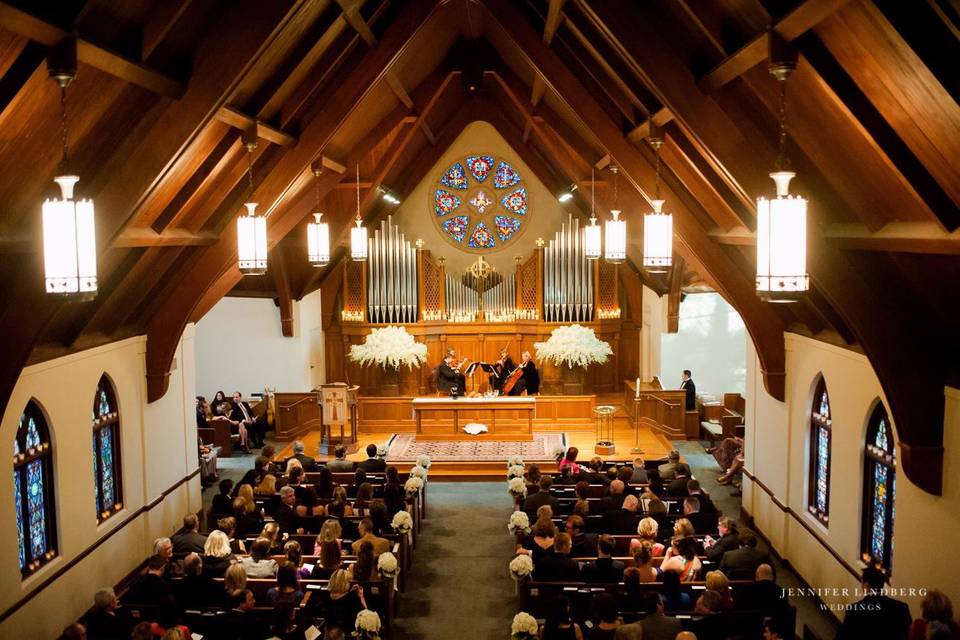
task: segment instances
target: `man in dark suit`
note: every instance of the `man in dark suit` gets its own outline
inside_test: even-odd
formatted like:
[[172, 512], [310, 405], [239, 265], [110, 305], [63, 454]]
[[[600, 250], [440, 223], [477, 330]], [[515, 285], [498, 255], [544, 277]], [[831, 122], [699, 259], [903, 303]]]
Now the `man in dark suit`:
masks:
[[725, 553], [720, 562], [719, 569], [731, 580], [749, 580], [754, 577], [758, 566], [762, 564], [772, 564], [768, 553], [757, 549], [757, 541], [756, 536], [752, 531], [744, 530], [739, 535], [739, 548]]
[[465, 394], [465, 377], [458, 369], [453, 367], [454, 357], [450, 352], [444, 358], [443, 362], [437, 367], [437, 391], [443, 394], [449, 394], [453, 387], [457, 387], [459, 396]]
[[664, 616], [664, 605], [660, 593], [653, 591], [643, 593], [644, 610], [649, 613], [637, 623], [642, 629], [641, 637], [645, 640], [674, 640], [682, 630], [682, 624], [677, 618]]
[[230, 418], [243, 424], [247, 430], [250, 436], [252, 441], [256, 447], [262, 447], [264, 443], [265, 435], [268, 426], [267, 422], [266, 415], [257, 416], [248, 402], [244, 401], [240, 392], [235, 390], [232, 400], [232, 408]]
[[182, 532], [174, 535], [171, 539], [174, 554], [203, 553], [206, 537], [198, 532], [199, 524], [199, 518], [194, 514], [186, 514], [183, 519], [183, 528]]
[[294, 508], [296, 501], [296, 494], [294, 489], [289, 486], [285, 486], [280, 489], [280, 496], [281, 502], [278, 506], [274, 514], [274, 518], [278, 525], [281, 532], [289, 534], [302, 533], [302, 528], [300, 528], [299, 518], [296, 513]]
[[708, 495], [703, 492], [699, 481], [694, 478], [690, 478], [686, 484], [689, 497], [694, 497], [698, 499], [700, 504], [700, 513], [717, 514], [718, 510]]
[[130, 637], [131, 627], [129, 620], [116, 614], [119, 604], [113, 588], [105, 588], [97, 591], [94, 597], [94, 608], [84, 620], [88, 640], [126, 640]]
[[668, 455], [668, 462], [659, 466], [658, 470], [660, 478], [663, 482], [669, 482], [674, 480], [679, 475], [683, 475], [689, 477], [691, 474], [689, 466], [686, 463], [680, 462], [680, 453], [676, 450], [672, 450]]
[[609, 486], [609, 495], [600, 501], [599, 509], [599, 513], [606, 513], [613, 510], [621, 508], [625, 497], [624, 492], [624, 485], [622, 481], [618, 480], [613, 480]]
[[634, 495], [629, 495], [624, 498], [622, 505], [619, 509], [614, 509], [606, 512], [604, 519], [603, 530], [608, 533], [616, 535], [627, 535], [636, 533], [639, 520], [638, 515], [639, 499]]
[[597, 554], [597, 534], [584, 532], [585, 524], [582, 517], [574, 515], [567, 518], [566, 523], [566, 532], [571, 538], [571, 553], [572, 557], [595, 557]]
[[223, 596], [225, 596], [222, 585], [217, 585], [211, 576], [204, 572], [202, 558], [196, 553], [190, 553], [184, 560], [184, 578], [175, 583], [176, 598], [181, 609], [196, 609], [211, 606], [221, 606], [225, 604]]
[[357, 463], [356, 467], [368, 473], [381, 473], [386, 471], [387, 465], [385, 461], [377, 456], [377, 446], [371, 443], [367, 445], [366, 449], [367, 459]]
[[719, 534], [719, 538], [715, 539], [711, 537], [706, 538], [704, 543], [706, 559], [718, 563], [727, 551], [736, 550], [739, 546], [739, 536], [735, 523], [728, 517], [719, 517], [717, 526]]
[[233, 640], [258, 640], [267, 636], [268, 628], [251, 613], [256, 605], [255, 597], [250, 589], [245, 589], [235, 592], [230, 598], [232, 608], [224, 614], [222, 621], [217, 625], [219, 635], [215, 637]]
[[878, 568], [868, 567], [862, 572], [861, 585], [867, 595], [856, 603], [846, 614], [840, 629], [836, 636], [836, 640], [850, 640], [856, 638], [886, 638], [892, 640], [906, 639], [911, 622], [911, 616], [907, 604], [884, 595], [879, 595], [887, 582], [887, 576]]
[[544, 505], [549, 505], [556, 516], [559, 512], [559, 500], [549, 493], [553, 483], [553, 478], [549, 475], [542, 475], [539, 481], [539, 491], [527, 497], [524, 503], [524, 509], [529, 517], [535, 517], [538, 509]]
[[755, 576], [755, 581], [744, 588], [741, 596], [738, 600], [738, 604], [749, 609], [759, 611], [765, 615], [782, 619], [788, 611], [789, 604], [783, 589], [774, 580], [774, 573], [770, 564], [761, 564], [757, 569]]
[[584, 480], [591, 484], [598, 484], [609, 485], [611, 481], [603, 471], [603, 463], [602, 459], [598, 457], [593, 457], [582, 469], [577, 479]]
[[305, 455], [305, 446], [303, 442], [299, 440], [295, 440], [292, 445], [293, 451], [293, 455], [289, 458], [287, 462], [291, 459], [297, 459], [301, 464], [305, 472], [317, 471], [318, 467], [316, 461], [312, 457]]
[[682, 373], [682, 382], [680, 388], [686, 391], [685, 404], [685, 410], [690, 411], [696, 409], [696, 388], [691, 376], [691, 371], [685, 369]]
[[565, 533], [558, 533], [555, 538], [554, 545], [554, 553], [544, 555], [536, 565], [534, 571], [534, 579], [539, 580], [564, 581], [577, 581], [580, 577], [580, 571], [579, 564], [570, 558], [571, 548], [571, 537]]
[[328, 462], [326, 466], [332, 473], [343, 472], [353, 472], [355, 467], [354, 463], [346, 459], [347, 451], [345, 447], [339, 444], [335, 449], [335, 459]]
[[163, 577], [167, 564], [167, 559], [159, 555], [154, 555], [148, 560], [147, 569], [131, 586], [125, 597], [125, 603], [144, 605], [163, 605], [168, 603], [171, 596], [171, 588], [169, 584]]
[[621, 581], [624, 569], [624, 562], [611, 558], [616, 548], [615, 538], [606, 534], [599, 537], [598, 544], [597, 560], [586, 565], [582, 570], [583, 579], [588, 582], [597, 583], [617, 583]]
[[716, 532], [717, 522], [715, 514], [705, 514], [700, 511], [699, 499], [695, 498], [689, 497], [684, 499], [683, 504], [683, 511], [684, 515], [692, 524], [697, 534], [704, 534]]

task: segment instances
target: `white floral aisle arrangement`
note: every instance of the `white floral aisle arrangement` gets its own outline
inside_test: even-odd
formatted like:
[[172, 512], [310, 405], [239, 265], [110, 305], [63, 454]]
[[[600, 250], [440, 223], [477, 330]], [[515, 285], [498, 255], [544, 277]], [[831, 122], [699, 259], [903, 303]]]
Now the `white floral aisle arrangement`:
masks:
[[385, 458], [387, 456], [389, 448], [386, 444], [381, 444], [377, 446], [377, 457], [381, 458]]
[[409, 533], [413, 527], [413, 521], [409, 512], [405, 511], [398, 511], [393, 518], [391, 525], [396, 532], [401, 533]]
[[410, 477], [414, 477], [419, 478], [423, 480], [427, 480], [428, 473], [427, 469], [418, 465], [412, 468], [410, 472]]
[[507, 460], [507, 467], [509, 468], [517, 465], [522, 466], [525, 464], [523, 458], [518, 455], [512, 455]]
[[396, 577], [399, 571], [398, 561], [394, 554], [390, 552], [385, 552], [380, 554], [377, 559], [378, 569], [381, 575], [386, 578], [392, 578]]
[[509, 564], [510, 573], [514, 580], [519, 581], [531, 575], [534, 569], [533, 561], [529, 555], [523, 554], [518, 554]]
[[404, 486], [407, 498], [411, 499], [418, 495], [418, 494], [424, 485], [424, 480], [416, 476], [412, 476], [407, 479]]
[[525, 467], [522, 465], [514, 465], [510, 467], [509, 466], [507, 475], [509, 479], [518, 477], [523, 478], [525, 471]]
[[355, 627], [354, 636], [363, 640], [379, 640], [380, 636], [381, 622], [379, 616], [376, 612], [367, 609], [363, 609], [357, 615], [355, 622]]
[[531, 528], [528, 515], [523, 511], [516, 511], [511, 514], [508, 524], [508, 531], [513, 535], [517, 535], [518, 533], [529, 534], [531, 530]]
[[578, 324], [556, 327], [547, 341], [534, 343], [538, 359], [547, 361], [558, 366], [565, 365], [570, 368], [579, 367], [586, 367], [591, 364], [604, 364], [612, 353], [612, 349], [608, 343], [597, 338], [593, 329]]
[[531, 615], [525, 612], [519, 612], [513, 619], [511, 627], [511, 640], [535, 640], [537, 637], [539, 626], [535, 618]]
[[349, 358], [353, 361], [365, 366], [375, 365], [384, 369], [391, 369], [398, 370], [402, 365], [411, 369], [418, 368], [427, 360], [427, 345], [417, 342], [412, 335], [408, 333], [404, 327], [391, 326], [374, 329], [366, 337], [362, 344], [352, 345], [349, 352]]
[[527, 489], [523, 477], [513, 477], [508, 480], [508, 493], [515, 498], [527, 495]]
[[416, 465], [425, 469], [429, 470], [432, 463], [431, 459], [428, 455], [422, 454], [417, 457], [416, 461]]
[[567, 448], [563, 446], [556, 446], [553, 451], [553, 458], [559, 463], [565, 456], [567, 452]]

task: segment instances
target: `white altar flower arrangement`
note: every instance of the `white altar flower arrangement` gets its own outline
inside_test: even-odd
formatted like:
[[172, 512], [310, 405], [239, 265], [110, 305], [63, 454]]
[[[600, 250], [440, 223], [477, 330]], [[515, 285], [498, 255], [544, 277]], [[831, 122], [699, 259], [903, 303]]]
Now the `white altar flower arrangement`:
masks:
[[509, 466], [507, 475], [508, 479], [518, 477], [522, 478], [525, 473], [525, 467], [522, 465], [514, 465], [510, 467]]
[[550, 362], [558, 366], [565, 365], [570, 368], [579, 367], [585, 367], [591, 364], [603, 364], [613, 352], [610, 346], [607, 342], [598, 339], [593, 329], [576, 324], [555, 328], [547, 341], [534, 343], [538, 359]]
[[416, 496], [423, 487], [424, 483], [422, 479], [416, 476], [412, 476], [407, 479], [404, 486], [407, 498], [410, 499]]
[[522, 477], [513, 477], [508, 480], [508, 493], [515, 497], [526, 496], [527, 492], [526, 485]]
[[508, 468], [519, 465], [522, 466], [525, 464], [523, 459], [520, 455], [510, 456], [507, 460], [507, 464]]
[[509, 564], [509, 569], [513, 579], [519, 581], [532, 574], [534, 567], [533, 562], [530, 556], [526, 554], [518, 554]]
[[389, 552], [385, 552], [381, 554], [377, 558], [378, 569], [381, 575], [387, 578], [394, 578], [398, 573], [399, 568], [397, 559], [393, 553]]
[[519, 612], [513, 619], [511, 626], [511, 640], [536, 640], [539, 626], [535, 618], [531, 615], [525, 612]]
[[379, 615], [375, 612], [368, 609], [363, 609], [357, 615], [355, 622], [355, 627], [354, 636], [363, 640], [379, 640], [380, 636], [381, 623]]
[[409, 512], [405, 511], [398, 511], [393, 518], [391, 525], [396, 532], [401, 533], [409, 533], [413, 527], [413, 521]]
[[418, 465], [413, 467], [409, 473], [410, 477], [414, 477], [426, 480], [428, 473], [427, 469]]
[[514, 511], [511, 515], [507, 526], [510, 534], [515, 535], [519, 533], [528, 534], [530, 533], [531, 529], [528, 515], [523, 511]]
[[416, 458], [416, 465], [424, 468], [425, 469], [429, 469], [432, 463], [431, 459], [428, 455], [422, 454]]
[[366, 337], [362, 344], [351, 345], [348, 358], [365, 366], [375, 365], [384, 369], [391, 369], [398, 370], [402, 365], [411, 369], [418, 368], [427, 360], [427, 345], [417, 342], [412, 335], [408, 333], [404, 327], [392, 326], [374, 329]]

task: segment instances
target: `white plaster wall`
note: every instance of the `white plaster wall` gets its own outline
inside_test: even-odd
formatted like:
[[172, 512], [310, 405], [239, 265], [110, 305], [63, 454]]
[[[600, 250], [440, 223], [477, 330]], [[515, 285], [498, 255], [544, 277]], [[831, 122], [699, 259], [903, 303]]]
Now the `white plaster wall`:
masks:
[[[211, 400], [217, 390], [223, 390], [228, 396], [238, 389], [245, 397], [269, 387], [281, 391], [307, 391], [317, 384], [311, 376], [311, 330], [320, 327], [320, 292], [317, 291], [293, 303], [294, 337], [284, 337], [281, 332], [279, 309], [271, 299], [224, 297], [197, 324], [196, 334], [197, 388], [199, 393]], [[321, 334], [319, 343], [321, 350], [323, 342]]]
[[648, 382], [653, 376], [661, 376], [661, 338], [666, 327], [667, 301], [667, 296], [659, 296], [650, 288], [643, 286], [642, 293], [643, 308], [640, 347], [641, 379]]
[[[860, 554], [863, 477], [863, 452], [866, 424], [875, 401], [887, 402], [875, 373], [866, 356], [788, 332], [786, 338], [786, 403], [775, 401], [763, 389], [756, 354], [750, 346], [747, 362], [747, 437], [746, 468], [775, 494], [775, 500], [748, 479], [744, 481], [744, 508], [755, 517], [756, 525], [811, 586], [856, 588], [857, 582], [847, 569], [822, 548], [821, 541], [855, 568]], [[940, 588], [956, 602], [960, 602], [960, 549], [952, 542], [960, 538], [960, 480], [957, 473], [960, 457], [960, 392], [946, 389], [944, 492], [939, 498], [921, 491], [901, 471], [897, 476], [892, 586], [900, 588]], [[832, 433], [829, 526], [825, 527], [806, 512], [809, 450], [808, 424], [813, 384], [818, 374], [823, 374], [830, 395], [833, 424]], [[920, 595], [906, 598], [915, 616], [919, 614]], [[824, 597], [827, 602], [842, 604], [857, 597]], [[787, 506], [796, 516], [785, 514], [775, 501]], [[798, 517], [808, 524], [815, 535], [799, 524]]]
[[[0, 474], [0, 611], [4, 611], [139, 510], [197, 468], [196, 425], [193, 410], [193, 325], [187, 327], [176, 353], [177, 369], [171, 374], [169, 392], [155, 404], [146, 404], [145, 361], [146, 337], [136, 337], [25, 368], [14, 389], [0, 424], [0, 446], [10, 452], [23, 407], [33, 397], [46, 413], [54, 448], [54, 475], [58, 557], [23, 581], [17, 565], [17, 538], [11, 473]], [[167, 495], [157, 507], [133, 520], [0, 624], [0, 638], [55, 638], [66, 624], [78, 618], [91, 604], [93, 593], [98, 587], [115, 584], [145, 558], [155, 537], [172, 532], [185, 512], [198, 510], [201, 504], [199, 478], [194, 478]], [[116, 389], [120, 414], [121, 459], [123, 478], [123, 509], [100, 525], [96, 520], [91, 443], [91, 410], [95, 388], [103, 372], [109, 375]]]
[[695, 293], [686, 295], [679, 308], [679, 332], [674, 334], [663, 334], [661, 361], [664, 385], [671, 388], [679, 386], [683, 369], [691, 369], [698, 394], [712, 394], [721, 398], [724, 392], [743, 392], [746, 372], [745, 360], [746, 336], [745, 328], [739, 313], [717, 293]]

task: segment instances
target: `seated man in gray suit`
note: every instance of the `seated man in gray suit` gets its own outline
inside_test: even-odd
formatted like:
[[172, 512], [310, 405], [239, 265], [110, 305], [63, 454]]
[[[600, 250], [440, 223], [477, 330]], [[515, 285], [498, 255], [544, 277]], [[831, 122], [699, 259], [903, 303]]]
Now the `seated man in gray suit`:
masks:
[[332, 472], [354, 472], [354, 463], [346, 459], [347, 452], [345, 447], [339, 444], [335, 449], [335, 459], [327, 463], [327, 468]]
[[662, 481], [667, 482], [674, 480], [679, 475], [684, 475], [689, 477], [691, 473], [689, 466], [685, 463], [680, 462], [680, 453], [676, 450], [672, 450], [668, 456], [668, 462], [659, 466], [658, 469]]

